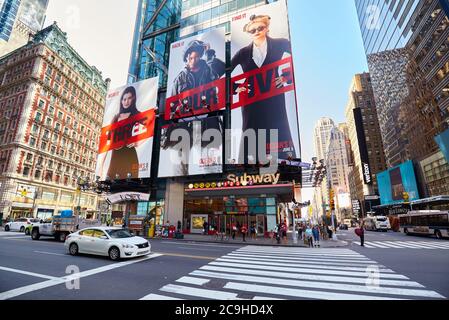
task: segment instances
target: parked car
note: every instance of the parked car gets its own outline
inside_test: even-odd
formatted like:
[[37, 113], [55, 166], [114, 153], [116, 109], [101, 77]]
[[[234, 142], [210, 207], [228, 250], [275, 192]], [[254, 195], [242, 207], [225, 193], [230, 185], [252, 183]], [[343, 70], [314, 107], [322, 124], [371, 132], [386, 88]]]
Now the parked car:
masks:
[[101, 220], [81, 219], [77, 216], [65, 217], [58, 216], [54, 216], [50, 219], [48, 219], [42, 223], [38, 223], [33, 225], [31, 232], [31, 238], [34, 240], [39, 240], [41, 236], [48, 237], [53, 237], [57, 240], [61, 242], [65, 242], [66, 238], [69, 234], [88, 227], [97, 227], [102, 225]]
[[151, 245], [146, 239], [135, 236], [127, 230], [122, 228], [106, 227], [97, 227], [95, 228], [86, 228], [77, 232], [68, 235], [65, 242], [65, 246], [69, 253], [74, 256], [81, 253], [105, 256], [109, 256], [110, 259], [115, 261], [120, 259], [137, 257], [147, 255], [151, 253]]
[[30, 218], [19, 218], [15, 220], [8, 222], [5, 226], [5, 231], [16, 231], [25, 232], [25, 228], [28, 226], [32, 225], [33, 223], [37, 223], [41, 220], [38, 219]]
[[32, 230], [33, 226], [41, 223], [44, 223], [44, 221], [40, 219], [34, 219], [37, 221], [32, 222], [32, 224], [27, 225], [25, 228], [25, 235], [31, 235]]

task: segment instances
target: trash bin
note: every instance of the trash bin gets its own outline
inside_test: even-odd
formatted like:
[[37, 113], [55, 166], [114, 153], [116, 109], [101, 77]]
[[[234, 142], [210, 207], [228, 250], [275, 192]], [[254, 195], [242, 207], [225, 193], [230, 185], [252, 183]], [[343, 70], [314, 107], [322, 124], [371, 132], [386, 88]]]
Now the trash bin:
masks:
[[178, 231], [175, 233], [175, 239], [184, 239], [184, 234], [182, 232]]

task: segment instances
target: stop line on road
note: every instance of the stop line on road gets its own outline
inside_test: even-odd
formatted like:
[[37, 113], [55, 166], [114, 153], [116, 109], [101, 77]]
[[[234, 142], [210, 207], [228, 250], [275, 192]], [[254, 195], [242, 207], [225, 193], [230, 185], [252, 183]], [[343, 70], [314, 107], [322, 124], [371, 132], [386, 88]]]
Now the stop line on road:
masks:
[[387, 300], [428, 299], [445, 299], [445, 297], [434, 291], [428, 290], [422, 285], [354, 251], [347, 249], [316, 249], [294, 248], [256, 247], [247, 246], [234, 251], [211, 262], [167, 285], [140, 299], [144, 300], [203, 299], [222, 300], [250, 300], [309, 299], [332, 300]]
[[374, 249], [372, 248], [393, 249], [428, 249], [435, 250], [439, 249], [445, 250], [449, 250], [449, 243], [440, 242], [418, 241], [365, 241], [364, 245], [367, 248]]

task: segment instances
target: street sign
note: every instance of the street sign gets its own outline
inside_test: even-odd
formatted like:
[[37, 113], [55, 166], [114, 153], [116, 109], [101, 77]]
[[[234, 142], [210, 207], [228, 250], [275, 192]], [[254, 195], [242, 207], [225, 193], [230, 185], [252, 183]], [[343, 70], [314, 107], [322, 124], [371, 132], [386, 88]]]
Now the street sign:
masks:
[[367, 201], [374, 200], [378, 200], [381, 198], [377, 195], [367, 195], [366, 197], [365, 195], [365, 200]]

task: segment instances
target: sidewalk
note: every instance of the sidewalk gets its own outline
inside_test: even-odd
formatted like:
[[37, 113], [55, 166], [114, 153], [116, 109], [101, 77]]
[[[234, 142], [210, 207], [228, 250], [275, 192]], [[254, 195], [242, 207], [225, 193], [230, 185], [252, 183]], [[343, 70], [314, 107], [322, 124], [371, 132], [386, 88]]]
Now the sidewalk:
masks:
[[[183, 239], [174, 239], [160, 238], [148, 239], [151, 241], [162, 241], [185, 242], [214, 243], [219, 244], [242, 245], [264, 246], [287, 247], [308, 247], [303, 240], [298, 240], [298, 242], [294, 244], [292, 233], [288, 233], [288, 240], [287, 244], [282, 243], [277, 245], [277, 241], [267, 238], [259, 238], [256, 240], [246, 238], [246, 242], [243, 242], [243, 238], [240, 236], [235, 238], [235, 241], [231, 238], [228, 240], [216, 240], [216, 236], [209, 236], [193, 234], [185, 234]], [[349, 244], [345, 241], [337, 240], [321, 240], [320, 242], [321, 248], [339, 248], [347, 246]]]

